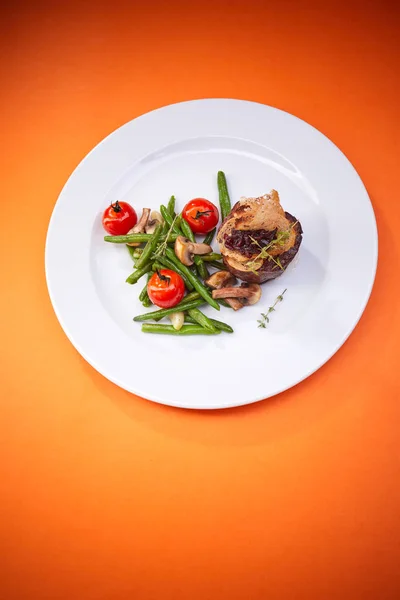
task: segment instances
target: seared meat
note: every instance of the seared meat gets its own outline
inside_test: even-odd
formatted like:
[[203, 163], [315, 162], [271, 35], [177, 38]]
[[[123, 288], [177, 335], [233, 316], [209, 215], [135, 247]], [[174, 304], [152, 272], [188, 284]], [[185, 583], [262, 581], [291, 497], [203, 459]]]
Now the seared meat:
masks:
[[298, 220], [281, 207], [278, 193], [274, 189], [270, 193], [258, 198], [243, 198], [235, 204], [230, 213], [223, 222], [218, 233], [217, 238], [224, 261], [229, 271], [241, 280], [251, 283], [261, 283], [280, 276], [297, 253], [302, 240], [302, 228]]

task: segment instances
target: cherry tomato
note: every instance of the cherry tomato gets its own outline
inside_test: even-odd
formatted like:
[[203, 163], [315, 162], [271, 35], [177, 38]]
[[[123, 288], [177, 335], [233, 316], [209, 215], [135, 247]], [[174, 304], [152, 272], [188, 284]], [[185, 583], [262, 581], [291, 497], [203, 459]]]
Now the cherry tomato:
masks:
[[219, 213], [217, 207], [212, 203], [206, 199], [202, 198], [195, 198], [186, 204], [182, 212], [182, 216], [190, 226], [193, 232], [203, 234], [210, 232], [217, 224], [219, 219]]
[[117, 202], [113, 203], [104, 211], [102, 221], [104, 229], [111, 235], [126, 235], [130, 229], [131, 229], [137, 224], [137, 215], [132, 206], [125, 202], [115, 201]]
[[147, 285], [147, 289], [149, 297], [152, 303], [162, 308], [171, 308], [178, 304], [183, 298], [185, 288], [183, 278], [173, 270], [163, 269], [153, 274]]

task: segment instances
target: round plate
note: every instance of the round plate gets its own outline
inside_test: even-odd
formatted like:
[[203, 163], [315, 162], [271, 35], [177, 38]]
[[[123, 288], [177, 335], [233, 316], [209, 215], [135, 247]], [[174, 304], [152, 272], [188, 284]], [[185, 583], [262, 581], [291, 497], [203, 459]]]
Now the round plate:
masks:
[[[208, 409], [237, 406], [267, 398], [293, 386], [317, 370], [339, 349], [356, 325], [367, 303], [375, 276], [377, 260], [377, 230], [372, 206], [361, 180], [348, 160], [333, 143], [313, 127], [292, 115], [268, 106], [239, 100], [209, 99], [171, 105], [141, 116], [118, 129], [93, 149], [72, 174], [61, 193], [51, 218], [46, 245], [46, 273], [49, 292], [57, 316], [67, 336], [78, 351], [100, 373], [120, 387], [150, 400], [179, 407]], [[132, 270], [132, 262], [125, 245], [105, 244], [101, 220], [102, 211], [112, 200], [127, 200], [140, 213], [143, 206], [158, 209], [174, 193], [179, 210], [192, 197], [206, 197], [218, 205], [217, 170], [226, 172], [232, 204], [242, 196], [257, 197], [275, 188], [279, 193], [283, 207], [301, 222], [304, 232], [302, 245], [296, 259], [282, 276], [264, 285], [262, 299], [258, 304], [236, 312], [223, 307], [219, 313], [207, 307], [207, 313], [232, 325], [235, 331], [232, 335], [180, 337], [144, 334], [132, 317], [145, 311], [137, 298], [144, 281], [132, 286], [124, 282]], [[257, 321], [286, 287], [285, 299], [277, 305], [266, 328], [259, 328]]]

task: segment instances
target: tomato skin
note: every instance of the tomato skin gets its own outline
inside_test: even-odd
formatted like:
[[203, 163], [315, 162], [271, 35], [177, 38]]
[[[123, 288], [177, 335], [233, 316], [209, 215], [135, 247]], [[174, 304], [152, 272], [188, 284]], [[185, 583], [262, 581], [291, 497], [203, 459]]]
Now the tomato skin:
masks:
[[103, 214], [102, 221], [104, 229], [111, 235], [125, 235], [137, 224], [137, 214], [133, 207], [129, 203], [116, 201], [106, 208]]
[[184, 295], [185, 287], [182, 277], [174, 271], [167, 269], [162, 269], [153, 274], [147, 285], [147, 289], [149, 297], [152, 303], [161, 308], [171, 308], [177, 305], [182, 299]]
[[195, 198], [187, 203], [182, 211], [182, 215], [191, 228], [194, 233], [204, 234], [210, 232], [217, 224], [219, 220], [219, 213], [217, 207], [212, 203], [206, 199], [202, 198]]

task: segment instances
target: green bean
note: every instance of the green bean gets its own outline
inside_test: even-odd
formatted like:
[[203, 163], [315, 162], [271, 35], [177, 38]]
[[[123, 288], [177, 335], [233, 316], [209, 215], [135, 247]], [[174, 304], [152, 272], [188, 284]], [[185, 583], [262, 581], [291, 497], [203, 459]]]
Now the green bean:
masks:
[[127, 245], [128, 246], [126, 246], [132, 259], [135, 260], [139, 258], [143, 251], [143, 249]]
[[184, 322], [190, 324], [198, 324], [198, 322], [187, 313], [185, 311], [184, 318]]
[[[143, 303], [148, 297], [147, 286], [148, 282], [152, 276], [152, 273], [149, 272], [147, 276], [147, 280], [146, 283], [139, 296], [139, 301], [141, 301]], [[149, 307], [151, 304], [150, 302], [150, 304]]]
[[156, 228], [151, 238], [147, 243], [140, 257], [137, 261], [136, 266], [139, 269], [143, 267], [150, 259], [150, 257], [154, 251], [156, 247], [161, 234], [162, 226], [160, 223]]
[[173, 219], [175, 216], [175, 197], [172, 195], [168, 203], [167, 208], [168, 212]]
[[186, 220], [182, 218], [180, 227], [184, 236], [190, 240], [190, 241], [195, 242], [195, 238], [194, 234]]
[[[213, 319], [209, 319], [216, 329], [227, 332], [228, 333], [233, 333], [234, 331], [231, 326], [223, 322]], [[185, 322], [192, 324], [196, 324], [197, 322], [195, 319], [190, 316], [190, 310], [188, 315], [185, 315]]]
[[218, 261], [222, 259], [222, 255], [217, 253], [212, 252], [212, 253], [206, 255], [202, 255], [202, 260], [207, 262]]
[[211, 245], [212, 242], [214, 238], [216, 232], [216, 228], [213, 229], [213, 230], [208, 233], [204, 239], [203, 243], [210, 245]]
[[149, 279], [147, 277], [147, 281], [145, 285], [139, 295], [139, 301], [142, 303], [146, 296], [148, 296], [147, 291], [147, 283]]
[[220, 310], [219, 304], [214, 300], [207, 289], [203, 284], [187, 267], [187, 266], [182, 264], [176, 256], [172, 249], [168, 248], [167, 247], [166, 252], [167, 257], [175, 264], [181, 268], [181, 269], [192, 284], [196, 291], [198, 291], [204, 300], [214, 308], [217, 310]]
[[170, 229], [172, 226], [172, 231], [177, 235], [181, 235], [181, 231], [180, 230], [178, 226], [177, 228], [176, 222], [176, 220], [174, 224], [174, 219], [169, 213], [167, 209], [163, 204], [160, 208], [161, 213], [164, 219], [167, 223]]
[[160, 319], [169, 314], [176, 312], [183, 312], [184, 310], [188, 310], [192, 308], [196, 308], [201, 305], [204, 304], [204, 300], [202, 299], [193, 300], [185, 302], [184, 300], [173, 308], [166, 309], [162, 309], [148, 313], [140, 315], [135, 316], [132, 320], [141, 322], [142, 321]]
[[198, 325], [183, 325], [181, 329], [177, 330], [171, 325], [144, 323], [142, 325], [142, 332], [149, 333], [154, 333], [172, 335], [180, 336], [193, 335], [217, 335], [221, 332], [218, 330], [210, 331]]
[[197, 323], [206, 329], [212, 332], [216, 329], [208, 317], [197, 308], [194, 308], [187, 311], [190, 317], [194, 319]]
[[[114, 243], [122, 243], [126, 244], [133, 243], [144, 243], [152, 238], [153, 234], [139, 233], [141, 234], [130, 234], [118, 236], [104, 236], [104, 241]], [[175, 242], [178, 234], [176, 233], [171, 233], [168, 237], [168, 242]], [[160, 237], [159, 241], [165, 241], [167, 236], [165, 235]]]
[[144, 274], [148, 273], [151, 269], [151, 263], [149, 263], [140, 269], [135, 270], [126, 280], [127, 283], [131, 284], [135, 284]]
[[167, 232], [168, 234], [169, 228], [167, 223], [164, 219], [163, 223], [162, 236], [166, 236]]
[[177, 215], [175, 223], [176, 226], [179, 231], [181, 230], [182, 214], [178, 214], [180, 215]]
[[213, 267], [219, 270], [228, 270], [225, 264], [221, 262], [214, 261], [210, 261], [209, 263], [208, 261], [208, 265]]
[[147, 308], [153, 305], [147, 294], [146, 296], [142, 302], [143, 307]]
[[224, 220], [231, 210], [231, 204], [229, 196], [225, 174], [221, 171], [219, 171], [217, 177], [218, 186], [219, 194], [219, 200], [222, 220]]
[[183, 272], [178, 266], [174, 264], [168, 259], [164, 256], [160, 256], [156, 258], [163, 266], [176, 272], [181, 276], [188, 290], [191, 291], [194, 289], [193, 286], [189, 280]]
[[197, 271], [200, 277], [204, 280], [208, 278], [209, 277], [209, 273], [206, 266], [203, 261], [201, 257], [198, 255], [194, 255], [193, 259], [196, 266]]
[[[167, 221], [166, 222], [164, 218], [163, 220], [163, 223], [162, 236], [164, 236], [168, 233], [169, 229], [169, 227]], [[161, 212], [161, 206], [160, 208], [160, 214]]]
[[225, 301], [227, 300], [222, 299], [218, 299], [218, 303], [222, 306], [226, 307], [227, 308], [233, 308]]
[[195, 300], [200, 299], [200, 295], [198, 292], [194, 291], [185, 296], [182, 301], [183, 302], [188, 302], [192, 300]]

